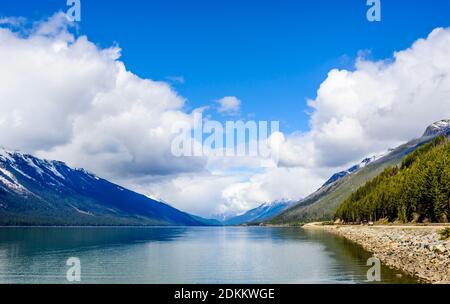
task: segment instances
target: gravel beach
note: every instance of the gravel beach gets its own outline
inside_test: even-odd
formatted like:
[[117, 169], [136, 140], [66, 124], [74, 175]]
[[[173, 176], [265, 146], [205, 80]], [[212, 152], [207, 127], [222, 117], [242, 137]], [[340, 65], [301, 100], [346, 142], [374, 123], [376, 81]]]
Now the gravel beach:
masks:
[[371, 226], [323, 225], [319, 223], [314, 223], [303, 226], [306, 229], [323, 229], [329, 232], [346, 238], [359, 244], [366, 250], [372, 253], [386, 265], [392, 268], [401, 270], [421, 280], [431, 283], [446, 284], [450, 284], [450, 240], [445, 241], [440, 239], [439, 231], [445, 227], [441, 226]]

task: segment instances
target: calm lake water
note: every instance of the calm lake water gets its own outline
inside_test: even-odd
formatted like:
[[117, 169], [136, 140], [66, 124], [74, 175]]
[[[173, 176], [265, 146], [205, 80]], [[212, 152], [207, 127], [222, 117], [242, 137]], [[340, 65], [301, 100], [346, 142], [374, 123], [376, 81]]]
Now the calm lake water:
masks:
[[[174, 227], [170, 228], [0, 228], [0, 283], [66, 283], [67, 260], [70, 256], [80, 258], [82, 283], [365, 283], [367, 269], [366, 262], [371, 255], [356, 245], [346, 240], [321, 231], [309, 231], [298, 228], [231, 227]], [[381, 275], [382, 283], [414, 283], [414, 279], [382, 266]]]

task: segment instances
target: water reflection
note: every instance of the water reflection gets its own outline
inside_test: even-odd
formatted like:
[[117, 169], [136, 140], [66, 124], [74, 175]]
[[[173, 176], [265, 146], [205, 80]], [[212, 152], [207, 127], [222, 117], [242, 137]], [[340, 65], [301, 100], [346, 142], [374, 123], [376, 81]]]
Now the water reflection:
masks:
[[79, 250], [88, 250], [97, 247], [123, 245], [136, 243], [153, 242], [164, 242], [173, 241], [184, 236], [188, 228], [182, 227], [149, 228], [141, 227], [87, 227], [53, 228], [43, 228], [0, 228], [0, 249], [7, 246], [13, 248], [16, 254], [21, 255], [37, 254], [43, 252], [78, 249]]
[[[84, 283], [337, 283], [364, 283], [366, 279], [366, 261], [371, 256], [360, 247], [341, 238], [319, 231], [309, 231], [297, 228], [225, 227], [197, 227], [119, 228], [0, 228], [0, 283], [65, 283], [65, 260], [72, 256], [79, 257], [82, 262], [82, 279]], [[408, 283], [416, 281], [404, 275], [400, 279], [398, 272], [382, 267], [382, 278], [384, 283]]]

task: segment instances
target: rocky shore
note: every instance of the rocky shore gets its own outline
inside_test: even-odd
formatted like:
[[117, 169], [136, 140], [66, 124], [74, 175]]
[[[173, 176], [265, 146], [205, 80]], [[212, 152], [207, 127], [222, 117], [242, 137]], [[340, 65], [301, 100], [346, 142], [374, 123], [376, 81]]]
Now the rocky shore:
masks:
[[432, 283], [450, 284], [450, 240], [444, 241], [440, 239], [439, 231], [444, 227], [428, 226], [351, 226], [310, 224], [303, 227], [307, 229], [323, 229], [332, 233], [346, 238], [359, 244], [366, 250], [373, 253], [375, 257], [379, 258], [384, 264], [392, 268], [401, 270], [421, 280]]

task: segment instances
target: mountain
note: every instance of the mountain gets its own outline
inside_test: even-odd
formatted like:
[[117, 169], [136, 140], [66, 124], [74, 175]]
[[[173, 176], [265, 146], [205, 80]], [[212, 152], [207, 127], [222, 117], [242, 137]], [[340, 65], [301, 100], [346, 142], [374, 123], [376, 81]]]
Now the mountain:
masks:
[[347, 170], [336, 173], [330, 177], [331, 178], [327, 180], [322, 187], [325, 187], [348, 175], [349, 175], [375, 161], [383, 156], [384, 155], [377, 155], [379, 156], [375, 156], [364, 159], [360, 164], [355, 165], [348, 169]]
[[333, 219], [335, 212], [341, 203], [348, 198], [350, 194], [381, 173], [389, 166], [398, 166], [406, 156], [413, 152], [420, 147], [428, 143], [440, 135], [444, 135], [448, 136], [450, 133], [450, 120], [441, 120], [429, 126], [421, 137], [410, 141], [392, 150], [387, 154], [352, 172], [336, 179], [325, 185], [304, 199], [298, 202], [268, 222], [274, 224], [307, 222]]
[[222, 222], [225, 225], [240, 225], [246, 223], [258, 223], [266, 221], [271, 219], [285, 210], [293, 203], [289, 201], [278, 201], [280, 202], [267, 203], [246, 212], [244, 214], [232, 217]]
[[82, 169], [72, 169], [62, 162], [43, 160], [33, 156], [17, 152], [0, 149], [0, 225], [155, 225], [184, 225], [189, 226], [198, 225], [202, 226], [212, 224], [210, 221], [182, 212], [166, 204], [129, 190], [101, 178]]
[[442, 120], [434, 123], [427, 128], [423, 136], [423, 137], [436, 136], [443, 134], [448, 133], [450, 129], [450, 119], [445, 119], [447, 120]]

